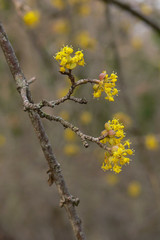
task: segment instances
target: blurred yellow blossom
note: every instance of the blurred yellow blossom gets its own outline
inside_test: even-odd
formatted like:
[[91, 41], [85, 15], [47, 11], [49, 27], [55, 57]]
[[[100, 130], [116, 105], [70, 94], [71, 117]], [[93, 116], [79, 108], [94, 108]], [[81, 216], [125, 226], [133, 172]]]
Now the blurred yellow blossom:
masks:
[[6, 142], [6, 139], [4, 135], [0, 134], [0, 147], [4, 146]]
[[23, 15], [23, 19], [26, 25], [32, 27], [34, 27], [39, 23], [40, 19], [40, 15], [39, 11], [33, 10], [26, 12], [24, 16]]
[[57, 54], [56, 52], [56, 56], [54, 58], [59, 62], [60, 66], [60, 70], [61, 72], [65, 72], [66, 69], [72, 70], [73, 69], [77, 66], [79, 65], [80, 66], [84, 66], [85, 62], [84, 61], [84, 56], [82, 52], [82, 51], [79, 50], [75, 52], [73, 57], [70, 55], [73, 53], [73, 49], [71, 45], [70, 48], [67, 44], [65, 47], [61, 48], [61, 49]]
[[99, 98], [100, 97], [102, 92], [105, 92], [106, 94], [105, 100], [106, 99], [108, 99], [110, 101], [114, 101], [114, 96], [117, 95], [118, 95], [118, 91], [116, 87], [115, 89], [116, 84], [115, 83], [117, 80], [118, 76], [114, 73], [111, 74], [109, 78], [109, 75], [105, 72], [107, 71], [103, 71], [99, 76], [100, 82], [99, 80], [99, 84], [94, 84], [93, 88], [94, 92], [93, 95], [95, 98]]
[[66, 144], [64, 148], [64, 153], [69, 156], [76, 155], [79, 151], [79, 146], [75, 144]]
[[75, 37], [75, 41], [77, 44], [78, 45], [83, 48], [89, 49], [93, 49], [94, 48], [96, 44], [96, 40], [93, 38], [91, 38], [91, 37], [87, 31], [82, 31], [78, 33]]
[[4, 0], [0, 0], [0, 9], [5, 9], [5, 1]]
[[130, 144], [131, 144], [129, 140], [125, 140], [124, 142], [123, 137], [124, 139], [125, 135], [123, 128], [124, 128], [123, 124], [119, 123], [119, 120], [114, 118], [112, 121], [109, 121], [105, 123], [105, 130], [102, 131], [101, 135], [103, 136], [107, 135], [106, 136], [103, 140], [100, 141], [104, 144], [108, 143], [109, 147], [110, 147], [110, 151], [105, 152], [105, 158], [101, 168], [105, 171], [108, 170], [115, 171], [113, 172], [118, 173], [122, 171], [122, 166], [130, 163], [130, 158], [126, 155], [133, 155], [134, 151], [130, 148]]
[[70, 116], [69, 115], [68, 111], [64, 110], [62, 110], [59, 114], [59, 116], [63, 118], [64, 120], [68, 121]]
[[107, 173], [106, 180], [107, 184], [111, 186], [113, 186], [117, 184], [119, 180], [118, 176], [114, 174], [110, 173], [108, 175]]
[[120, 123], [121, 123], [126, 127], [130, 127], [132, 124], [132, 119], [126, 114], [122, 112], [116, 112], [118, 113], [114, 114], [114, 118], [119, 119]]
[[65, 140], [70, 141], [74, 141], [76, 139], [76, 135], [71, 129], [67, 128], [66, 130], [65, 128], [64, 135]]
[[65, 0], [51, 0], [52, 5], [56, 8], [60, 10], [63, 10], [65, 7]]
[[79, 15], [84, 16], [88, 16], [90, 14], [91, 10], [91, 8], [89, 4], [81, 4], [79, 7], [78, 11]]
[[138, 50], [142, 48], [143, 44], [142, 39], [139, 37], [133, 37], [131, 40], [131, 44], [134, 49]]
[[68, 92], [69, 88], [65, 87], [58, 89], [57, 93], [57, 97], [60, 98], [64, 97]]
[[141, 184], [137, 181], [132, 181], [128, 186], [128, 187], [127, 191], [129, 196], [134, 197], [138, 197], [140, 195], [141, 191]]
[[151, 6], [145, 3], [142, 3], [140, 6], [141, 11], [144, 15], [148, 16], [152, 14], [153, 10]]
[[70, 28], [69, 23], [67, 19], [60, 19], [56, 21], [55, 20], [52, 28], [53, 30], [53, 32], [60, 34], [67, 34], [70, 30]]
[[146, 148], [150, 150], [154, 150], [158, 149], [158, 141], [155, 135], [151, 134], [147, 135], [145, 138], [145, 142]]
[[85, 125], [89, 125], [87, 124], [91, 123], [92, 119], [92, 114], [91, 113], [87, 111], [83, 111], [80, 116], [80, 121]]

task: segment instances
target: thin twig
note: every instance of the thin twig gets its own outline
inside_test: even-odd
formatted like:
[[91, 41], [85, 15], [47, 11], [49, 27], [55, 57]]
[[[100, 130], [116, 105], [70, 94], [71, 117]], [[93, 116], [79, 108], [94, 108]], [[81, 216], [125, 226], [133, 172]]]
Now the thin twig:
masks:
[[87, 148], [89, 146], [86, 140], [91, 141], [89, 142], [93, 142], [95, 143], [105, 150], [110, 151], [112, 150], [104, 144], [99, 141], [103, 139], [108, 136], [106, 135], [105, 135], [98, 137], [93, 137], [89, 135], [87, 135], [81, 132], [79, 128], [68, 122], [62, 118], [61, 117], [52, 115], [52, 116], [43, 112], [40, 110], [38, 110], [38, 112], [41, 118], [45, 118], [50, 121], [55, 121], [61, 123], [61, 124], [64, 128], [68, 128], [72, 130], [74, 132], [80, 137], [82, 141], [84, 146]]

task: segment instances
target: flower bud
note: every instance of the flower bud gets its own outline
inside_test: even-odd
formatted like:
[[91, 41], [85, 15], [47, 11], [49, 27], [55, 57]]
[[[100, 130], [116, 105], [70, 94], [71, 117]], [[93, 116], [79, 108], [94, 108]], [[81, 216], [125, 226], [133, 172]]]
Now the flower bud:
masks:
[[94, 84], [93, 86], [93, 90], [96, 91], [97, 91], [99, 86], [97, 85], [99, 84]]
[[107, 136], [108, 134], [107, 130], [104, 130], [101, 132], [101, 136]]
[[106, 130], [109, 131], [111, 129], [110, 124], [106, 122], [105, 125], [104, 125]]
[[115, 131], [113, 130], [109, 130], [108, 133], [109, 136], [111, 137], [115, 135]]
[[112, 138], [110, 138], [108, 142], [109, 142], [110, 145], [115, 145], [115, 140]]
[[99, 78], [101, 80], [103, 80], [105, 78], [106, 74], [107, 73], [100, 73]]
[[117, 147], [116, 145], [112, 147], [111, 150], [112, 152], [116, 152], [118, 149], [118, 145]]

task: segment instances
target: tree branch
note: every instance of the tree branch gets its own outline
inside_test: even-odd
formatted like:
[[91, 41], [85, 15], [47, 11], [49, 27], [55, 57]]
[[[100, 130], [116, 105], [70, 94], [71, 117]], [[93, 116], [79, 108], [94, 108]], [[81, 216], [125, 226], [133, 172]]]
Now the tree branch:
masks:
[[106, 135], [108, 134], [104, 135], [103, 135], [99, 137], [93, 137], [85, 134], [80, 131], [79, 128], [70, 123], [66, 121], [62, 118], [61, 117], [52, 115], [52, 116], [43, 112], [40, 110], [38, 110], [38, 112], [41, 118], [45, 118], [50, 121], [55, 121], [60, 123], [64, 128], [68, 128], [70, 129], [78, 135], [81, 139], [83, 143], [84, 147], [88, 148], [87, 147], [89, 146], [86, 140], [90, 141], [95, 143], [105, 150], [110, 151], [111, 151], [111, 148], [108, 147], [104, 144], [99, 141], [103, 139], [108, 136]]
[[115, 5], [127, 12], [131, 13], [134, 16], [138, 18], [142, 21], [148, 25], [155, 31], [159, 34], [160, 34], [160, 26], [155, 22], [151, 19], [144, 15], [140, 12], [130, 6], [129, 4], [121, 2], [122, 1], [116, 0], [102, 0], [103, 2]]
[[[61, 202], [61, 207], [63, 204], [66, 211], [71, 224], [75, 235], [77, 240], [85, 240], [85, 236], [82, 229], [82, 224], [80, 219], [77, 214], [75, 206], [80, 202], [70, 194], [62, 174], [61, 171], [60, 165], [57, 161], [55, 156], [52, 150], [52, 148], [45, 130], [38, 113], [30, 109], [29, 108], [28, 113], [31, 121], [35, 132], [36, 132], [38, 138], [43, 152], [46, 159], [48, 163], [49, 169], [48, 174], [49, 172], [49, 185], [53, 184], [53, 180], [57, 187], [60, 196]], [[0, 24], [0, 44], [6, 58], [6, 60], [10, 69], [16, 84], [18, 92], [20, 93], [24, 106], [26, 101], [29, 104], [33, 104], [31, 97], [31, 94], [29, 90], [29, 86], [27, 81], [20, 67], [18, 60], [12, 47], [1, 23]]]

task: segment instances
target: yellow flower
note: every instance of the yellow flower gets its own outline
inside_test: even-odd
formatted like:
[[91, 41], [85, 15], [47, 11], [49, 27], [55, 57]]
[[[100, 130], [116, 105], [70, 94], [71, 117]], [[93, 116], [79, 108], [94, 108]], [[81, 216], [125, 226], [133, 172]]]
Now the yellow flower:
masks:
[[27, 12], [26, 12], [24, 16], [23, 15], [23, 19], [26, 25], [31, 27], [35, 27], [39, 22], [40, 20], [40, 13], [38, 11], [34, 11], [32, 10]]
[[69, 119], [69, 113], [67, 111], [63, 110], [59, 113], [59, 116], [63, 118], [63, 119], [68, 121]]
[[128, 195], [132, 197], [138, 197], [140, 195], [141, 191], [141, 187], [140, 183], [136, 181], [132, 181], [128, 186], [127, 192], [128, 190]]
[[91, 10], [91, 8], [89, 4], [81, 4], [81, 5], [78, 10], [79, 15], [84, 16], [88, 16], [90, 14]]
[[55, 22], [54, 20], [53, 28], [52, 26], [53, 32], [60, 34], [67, 34], [70, 30], [70, 28], [68, 20], [64, 19], [60, 19]]
[[75, 68], [75, 67], [79, 65], [80, 66], [84, 66], [85, 62], [84, 61], [84, 56], [82, 52], [82, 51], [78, 50], [80, 51], [75, 52], [75, 54], [72, 58], [71, 54], [73, 53], [73, 49], [72, 47], [68, 47], [68, 45], [64, 47], [55, 55], [57, 56], [53, 57], [59, 62], [60, 66], [60, 71], [64, 72], [66, 68], [71, 70]]
[[67, 128], [64, 133], [64, 138], [69, 141], [72, 141], [76, 139], [76, 135], [75, 134], [71, 129]]
[[80, 120], [84, 125], [89, 125], [87, 124], [91, 123], [92, 119], [92, 114], [87, 111], [84, 111], [81, 113]]
[[69, 89], [66, 87], [64, 88], [62, 88], [58, 89], [57, 93], [57, 97], [60, 98], [64, 97], [68, 92]]
[[75, 144], [67, 144], [64, 148], [64, 153], [69, 156], [76, 155], [79, 151], [79, 146]]
[[109, 174], [108, 174], [106, 178], [106, 182], [111, 186], [113, 186], [117, 184], [119, 180], [117, 175], [111, 173]]
[[132, 38], [131, 43], [132, 47], [137, 50], [141, 49], [143, 44], [141, 38], [137, 37], [133, 37], [135, 38]]
[[0, 134], [0, 147], [4, 146], [6, 142], [6, 140], [5, 136], [4, 136]]
[[145, 137], [145, 142], [146, 148], [150, 150], [154, 150], [158, 149], [158, 141], [156, 137], [152, 134], [150, 134]]
[[147, 4], [143, 3], [140, 5], [140, 8], [143, 14], [147, 16], [151, 15], [153, 11], [152, 7]]
[[107, 152], [105, 152], [105, 158], [101, 168], [105, 171], [108, 170], [115, 171], [113, 172], [118, 173], [122, 171], [122, 166], [130, 163], [130, 158], [127, 157], [127, 155], [133, 155], [133, 153], [134, 153], [132, 149], [130, 149], [130, 141], [128, 140], [123, 140], [123, 139], [125, 136], [125, 134], [123, 130], [124, 127], [123, 124], [119, 123], [119, 120], [114, 118], [112, 121], [107, 121], [109, 122], [105, 123], [105, 129], [102, 133], [101, 135], [106, 135], [106, 137], [102, 140], [100, 141], [104, 144], [108, 143], [109, 146], [111, 150]]
[[83, 31], [79, 33], [78, 33], [75, 38], [75, 40], [77, 44], [78, 45], [79, 45], [83, 48], [89, 49], [90, 47], [90, 49], [95, 47], [96, 43], [96, 40], [90, 37], [89, 33], [87, 31]]
[[54, 7], [60, 10], [63, 10], [65, 7], [65, 1], [63, 0], [53, 0], [51, 1]]
[[116, 87], [115, 89], [115, 83], [117, 80], [118, 76], [114, 73], [111, 74], [110, 77], [106, 73], [106, 71], [103, 71], [99, 76], [100, 82], [99, 80], [99, 84], [94, 84], [93, 88], [94, 90], [93, 96], [96, 98], [99, 98], [100, 97], [102, 92], [105, 92], [106, 96], [105, 99], [109, 100], [110, 101], [114, 101], [114, 96], [117, 95], [118, 95], [118, 91]]

